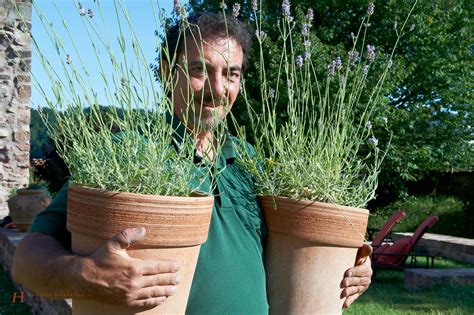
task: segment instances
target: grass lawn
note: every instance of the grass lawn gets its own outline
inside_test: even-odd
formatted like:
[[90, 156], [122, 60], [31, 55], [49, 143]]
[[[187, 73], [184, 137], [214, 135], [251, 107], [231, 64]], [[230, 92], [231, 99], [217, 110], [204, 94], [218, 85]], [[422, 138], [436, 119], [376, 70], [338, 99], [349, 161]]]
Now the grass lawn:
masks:
[[4, 271], [0, 265], [0, 315], [26, 315], [32, 314], [31, 309], [26, 302], [21, 304], [19, 297], [16, 301], [18, 302], [12, 303], [13, 295], [16, 290], [11, 283], [7, 272]]
[[[360, 314], [368, 315], [393, 314], [398, 315], [445, 314], [455, 315], [466, 314], [474, 314], [474, 285], [457, 286], [453, 287], [449, 286], [442, 286], [431, 289], [408, 290], [404, 288], [404, 273], [400, 271], [378, 271], [376, 278], [372, 283], [368, 291], [353, 304], [348, 310], [344, 311], [344, 315], [351, 315]], [[474, 266], [467, 264], [459, 263], [439, 258], [435, 259], [435, 268], [473, 268]]]

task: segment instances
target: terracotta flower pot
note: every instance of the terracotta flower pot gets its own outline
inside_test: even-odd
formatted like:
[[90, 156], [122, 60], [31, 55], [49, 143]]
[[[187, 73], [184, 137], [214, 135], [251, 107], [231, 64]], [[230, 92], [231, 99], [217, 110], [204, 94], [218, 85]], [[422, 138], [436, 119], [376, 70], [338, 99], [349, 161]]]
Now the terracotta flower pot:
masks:
[[27, 232], [36, 215], [47, 207], [51, 202], [51, 198], [46, 189], [18, 189], [16, 195], [8, 200], [8, 204], [10, 215], [12, 220], [20, 231]]
[[344, 300], [339, 297], [342, 292], [340, 285], [345, 271], [354, 265], [358, 248], [362, 246], [368, 219], [368, 210], [309, 201], [302, 201], [279, 197], [275, 197], [275, 203], [273, 197], [259, 197], [264, 214], [265, 221], [269, 229], [269, 235], [265, 253], [266, 259], [265, 263], [267, 279], [267, 291], [270, 308], [270, 314], [340, 314]]
[[141, 312], [123, 306], [99, 302], [92, 299], [73, 298], [73, 314], [80, 314], [184, 314], [196, 266], [201, 244], [207, 240], [213, 205], [213, 197], [172, 197], [103, 191], [96, 189], [80, 187], [70, 183], [68, 194], [68, 205], [67, 228], [72, 234], [72, 251], [80, 255], [88, 255], [94, 252], [108, 239], [117, 233], [127, 228], [146, 227], [146, 234], [143, 240], [129, 247], [127, 251], [130, 256], [143, 259], [154, 259], [177, 260], [182, 264], [179, 273], [181, 280], [176, 292], [161, 305], [153, 309]]

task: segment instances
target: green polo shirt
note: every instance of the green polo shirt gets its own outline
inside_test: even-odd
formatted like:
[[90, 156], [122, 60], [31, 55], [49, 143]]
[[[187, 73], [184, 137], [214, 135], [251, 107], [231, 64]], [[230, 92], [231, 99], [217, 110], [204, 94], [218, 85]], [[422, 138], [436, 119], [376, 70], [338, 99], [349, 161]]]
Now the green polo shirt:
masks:
[[[186, 314], [268, 314], [263, 253], [263, 242], [266, 236], [266, 229], [258, 202], [253, 191], [253, 179], [236, 163], [239, 157], [234, 147], [238, 140], [229, 135], [224, 142], [222, 151], [216, 164], [220, 171], [214, 180], [216, 185], [213, 193], [215, 198], [209, 233], [207, 242], [202, 245], [187, 308]], [[66, 248], [70, 249], [70, 233], [66, 230], [67, 202], [67, 183], [56, 196], [50, 206], [37, 215], [33, 224], [30, 228], [29, 232], [39, 232], [51, 235], [58, 239]], [[174, 124], [177, 136], [184, 133], [184, 127], [180, 124]], [[204, 163], [198, 163], [197, 168], [206, 167]], [[254, 150], [251, 146], [247, 145], [248, 150]], [[206, 182], [210, 183], [213, 179], [208, 178]], [[198, 156], [196, 162], [201, 162]]]

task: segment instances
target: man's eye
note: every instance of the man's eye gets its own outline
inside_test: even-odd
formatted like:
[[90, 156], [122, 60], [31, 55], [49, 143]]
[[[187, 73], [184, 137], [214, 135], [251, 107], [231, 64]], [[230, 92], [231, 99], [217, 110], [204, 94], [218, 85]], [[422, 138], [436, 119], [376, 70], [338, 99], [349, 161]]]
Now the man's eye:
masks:
[[196, 67], [191, 68], [191, 71], [194, 73], [202, 73], [204, 72], [204, 68], [200, 66], [196, 66]]

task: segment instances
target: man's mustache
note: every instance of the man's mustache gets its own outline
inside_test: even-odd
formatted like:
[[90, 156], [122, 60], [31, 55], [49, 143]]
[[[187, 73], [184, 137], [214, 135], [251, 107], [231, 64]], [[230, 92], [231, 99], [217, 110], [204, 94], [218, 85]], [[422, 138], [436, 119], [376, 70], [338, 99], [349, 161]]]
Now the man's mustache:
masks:
[[211, 104], [215, 106], [216, 107], [222, 105], [226, 105], [228, 104], [228, 100], [227, 97], [219, 97], [221, 98], [214, 97], [210, 95], [206, 95], [206, 96], [202, 97], [204, 96], [194, 97], [195, 104], [196, 103], [203, 104], [207, 104], [207, 105]]

